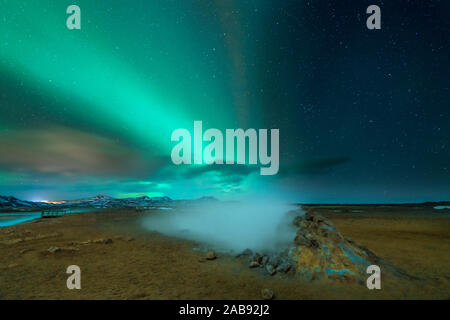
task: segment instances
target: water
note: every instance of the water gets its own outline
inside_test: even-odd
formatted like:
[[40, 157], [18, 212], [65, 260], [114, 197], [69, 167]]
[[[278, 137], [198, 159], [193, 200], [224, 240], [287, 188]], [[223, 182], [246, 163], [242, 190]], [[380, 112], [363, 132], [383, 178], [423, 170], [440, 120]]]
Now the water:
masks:
[[[6, 227], [15, 225], [30, 221], [37, 219], [41, 217], [41, 211], [35, 211], [33, 212], [16, 212], [0, 213], [0, 227]], [[86, 213], [95, 211], [91, 208], [78, 208], [76, 209], [70, 209], [65, 212], [67, 213]]]
[[29, 221], [39, 218], [40, 218], [41, 214], [41, 212], [16, 212], [12, 213], [0, 213], [0, 227], [5, 227], [15, 225]]
[[434, 209], [440, 210], [445, 209], [450, 209], [450, 206], [435, 206]]

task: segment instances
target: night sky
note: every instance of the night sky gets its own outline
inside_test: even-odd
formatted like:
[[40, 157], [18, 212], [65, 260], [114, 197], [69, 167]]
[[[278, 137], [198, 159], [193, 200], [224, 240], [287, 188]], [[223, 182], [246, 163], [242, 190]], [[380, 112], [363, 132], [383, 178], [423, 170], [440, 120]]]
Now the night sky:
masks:
[[[234, 0], [32, 1], [0, 0], [0, 194], [31, 200], [71, 199], [102, 194], [118, 197], [167, 195], [175, 199], [214, 196], [223, 199], [269, 196], [289, 201], [340, 203], [382, 203], [450, 200], [450, 100], [449, 93], [450, 1], [378, 1]], [[176, 166], [170, 160], [172, 130], [179, 128], [193, 129], [193, 120], [203, 120], [203, 128], [278, 128], [280, 132], [280, 172], [274, 176], [259, 176], [259, 167], [238, 165]], [[68, 30], [66, 8], [73, 3], [81, 7], [81, 30]], [[381, 30], [368, 30], [366, 8], [373, 3], [381, 7]]]

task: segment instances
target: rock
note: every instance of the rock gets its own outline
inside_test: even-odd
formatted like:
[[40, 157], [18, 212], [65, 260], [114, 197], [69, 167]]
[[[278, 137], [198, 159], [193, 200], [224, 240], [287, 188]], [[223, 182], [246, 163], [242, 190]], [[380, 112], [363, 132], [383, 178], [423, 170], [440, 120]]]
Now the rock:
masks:
[[255, 253], [251, 259], [251, 261], [255, 261], [259, 264], [261, 264], [262, 260], [262, 257], [257, 253]]
[[34, 249], [28, 248], [26, 249], [24, 249], [19, 252], [22, 254], [24, 254], [33, 250]]
[[76, 242], [71, 242], [67, 244], [70, 246], [75, 246], [82, 245], [86, 245], [91, 243], [91, 240], [86, 240], [88, 241]]
[[272, 290], [266, 288], [261, 291], [262, 298], [265, 300], [272, 300], [274, 298], [274, 294]]
[[61, 248], [54, 246], [53, 246], [49, 248], [48, 247], [47, 252], [48, 252], [52, 254], [57, 253], [55, 252], [60, 252], [61, 250]]
[[287, 260], [281, 256], [277, 255], [273, 255], [275, 256], [271, 256], [269, 260], [271, 265], [275, 268], [276, 268], [283, 263], [284, 260]]
[[[310, 209], [307, 214], [296, 218], [294, 222], [298, 229], [294, 242], [294, 247], [289, 252], [289, 261], [292, 261], [291, 265], [295, 266], [294, 271], [302, 277], [309, 280], [324, 277], [334, 277], [345, 280], [353, 278], [358, 279], [364, 277], [367, 266], [373, 264], [378, 265], [381, 263], [380, 259], [367, 249], [357, 244], [349, 239], [345, 239], [342, 235], [330, 221], [322, 216], [314, 213], [314, 209]], [[288, 267], [287, 271], [291, 271], [292, 267]]]
[[128, 237], [124, 239], [127, 241], [132, 241], [135, 239], [132, 237]]
[[278, 272], [283, 273], [287, 273], [291, 270], [292, 266], [289, 262], [285, 262], [281, 264], [276, 268], [277, 273]]
[[264, 255], [261, 260], [261, 265], [266, 265], [269, 261], [269, 257], [265, 255]]
[[40, 240], [40, 239], [44, 239], [52, 237], [56, 237], [61, 236], [61, 234], [57, 232], [52, 232], [54, 233], [44, 234], [40, 234], [35, 237], [35, 239]]
[[288, 273], [291, 269], [291, 267], [292, 267], [290, 263], [286, 263], [284, 266], [283, 271], [284, 273]]
[[284, 273], [295, 274], [303, 280], [311, 280], [323, 278], [334, 278], [343, 281], [365, 281], [367, 265], [380, 265], [388, 273], [398, 278], [412, 279], [412, 277], [402, 270], [395, 267], [388, 262], [378, 257], [368, 249], [349, 238], [344, 238], [331, 221], [316, 213], [312, 207], [305, 215], [301, 210], [297, 211], [298, 216], [293, 220], [298, 229], [296, 236], [291, 246], [278, 253], [264, 256], [255, 252], [249, 259], [249, 268], [264, 267], [269, 274]]
[[217, 258], [216, 253], [215, 251], [211, 250], [212, 251], [208, 251], [206, 254], [206, 259], [209, 260], [215, 260]]
[[236, 255], [236, 257], [247, 256], [251, 256], [253, 252], [251, 251], [253, 250], [247, 249], [246, 249], [240, 253]]
[[63, 247], [65, 248], [60, 248], [64, 251], [72, 252], [79, 251], [79, 249], [74, 247]]
[[133, 294], [130, 298], [131, 300], [142, 299], [146, 297], [147, 297], [147, 293], [143, 292], [142, 293], [138, 293], [134, 295]]
[[24, 240], [20, 238], [17, 238], [15, 239], [8, 240], [7, 239], [6, 244], [15, 244], [23, 242]]
[[266, 264], [266, 268], [267, 272], [271, 275], [273, 275], [277, 272], [276, 270], [272, 265], [268, 264], [267, 266]]
[[96, 244], [100, 243], [105, 244], [109, 244], [113, 243], [113, 240], [110, 238], [106, 238], [108, 239], [99, 238], [101, 239], [97, 239], [92, 242], [94, 243], [98, 243]]

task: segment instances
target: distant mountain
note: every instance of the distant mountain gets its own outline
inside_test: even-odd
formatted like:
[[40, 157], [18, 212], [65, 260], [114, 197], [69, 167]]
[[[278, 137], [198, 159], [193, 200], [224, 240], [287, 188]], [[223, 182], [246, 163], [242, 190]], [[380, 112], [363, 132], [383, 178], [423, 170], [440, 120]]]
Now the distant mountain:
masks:
[[203, 201], [207, 202], [212, 201], [216, 202], [214, 201], [219, 201], [218, 199], [212, 196], [204, 196], [202, 197], [197, 199], [196, 201]]
[[93, 197], [88, 198], [84, 198], [73, 200], [62, 200], [57, 202], [58, 204], [62, 204], [66, 205], [69, 204], [73, 205], [78, 204], [85, 204], [99, 202], [105, 202], [114, 200], [116, 199], [109, 196], [102, 195], [98, 195]]
[[109, 196], [103, 195], [98, 195], [90, 198], [84, 199], [81, 200], [90, 201], [97, 201], [106, 200], [104, 201], [109, 200], [113, 200], [114, 198]]
[[30, 207], [39, 207], [44, 206], [47, 204], [40, 202], [36, 202], [21, 200], [11, 196], [1, 196], [0, 194], [0, 208], [9, 208]]
[[67, 200], [55, 201], [50, 203], [36, 202], [21, 200], [11, 196], [0, 196], [0, 208], [16, 208], [25, 207], [29, 208], [34, 207], [83, 207], [106, 208], [133, 207], [145, 208], [146, 207], [156, 207], [167, 206], [171, 204], [173, 200], [167, 196], [161, 197], [151, 197], [145, 196], [133, 198], [124, 198], [120, 199], [102, 195], [98, 195], [93, 197], [74, 200]]
[[166, 196], [162, 197], [152, 197], [144, 196], [133, 198], [114, 198], [107, 196], [99, 195], [94, 197], [75, 200], [68, 200], [61, 203], [59, 205], [67, 207], [67, 206], [88, 207], [104, 208], [113, 207], [153, 207], [166, 205], [173, 200]]

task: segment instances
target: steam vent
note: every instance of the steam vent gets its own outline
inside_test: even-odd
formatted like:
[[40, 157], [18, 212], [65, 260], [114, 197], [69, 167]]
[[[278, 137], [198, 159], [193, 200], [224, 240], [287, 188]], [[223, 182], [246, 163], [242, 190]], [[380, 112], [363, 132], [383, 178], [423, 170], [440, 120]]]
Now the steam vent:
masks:
[[344, 238], [332, 222], [310, 209], [305, 215], [301, 210], [289, 212], [296, 217], [293, 222], [298, 229], [293, 245], [280, 256], [267, 256], [256, 253], [251, 257], [250, 267], [264, 267], [268, 273], [273, 275], [277, 272], [295, 274], [303, 279], [310, 280], [325, 278], [344, 280], [362, 280], [367, 278], [366, 268], [371, 265], [377, 265], [383, 270], [383, 274], [388, 274], [394, 278], [400, 278], [411, 277], [388, 262], [378, 257], [368, 249], [348, 238]]

